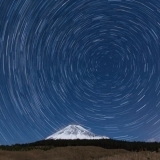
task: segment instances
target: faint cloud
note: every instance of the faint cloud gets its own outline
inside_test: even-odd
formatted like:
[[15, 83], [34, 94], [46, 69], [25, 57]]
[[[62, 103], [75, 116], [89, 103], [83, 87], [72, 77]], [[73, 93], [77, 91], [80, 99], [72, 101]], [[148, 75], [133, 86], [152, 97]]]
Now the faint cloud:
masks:
[[148, 138], [147, 142], [155, 142], [157, 141], [153, 138], [149, 139]]
[[148, 139], [147, 142], [160, 142], [160, 139], [156, 138], [150, 138], [152, 139]]

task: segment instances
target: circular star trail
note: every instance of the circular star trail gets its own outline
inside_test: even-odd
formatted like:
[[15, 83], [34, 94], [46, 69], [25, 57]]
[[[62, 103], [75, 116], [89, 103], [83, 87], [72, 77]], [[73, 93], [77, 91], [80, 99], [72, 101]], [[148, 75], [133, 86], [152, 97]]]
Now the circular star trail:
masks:
[[112, 138], [130, 140], [141, 140], [146, 141], [153, 140], [160, 141], [160, 131], [160, 35], [160, 3], [157, 1], [135, 1], [79, 0], [75, 1], [71, 0], [40, 0], [36, 1], [26, 0], [1, 0], [0, 5], [0, 127], [0, 144], [24, 143], [43, 139], [48, 136], [56, 130], [70, 124], [80, 124], [91, 128], [96, 134], [105, 135]]

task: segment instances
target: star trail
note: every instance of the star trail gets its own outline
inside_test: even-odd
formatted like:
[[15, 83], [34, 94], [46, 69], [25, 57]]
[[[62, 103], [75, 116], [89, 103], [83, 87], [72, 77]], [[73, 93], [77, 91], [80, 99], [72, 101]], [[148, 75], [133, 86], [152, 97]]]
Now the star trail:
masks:
[[69, 124], [79, 124], [90, 128], [95, 133], [101, 135], [105, 135], [111, 138], [128, 140], [153, 141], [160, 141], [160, 32], [160, 2], [156, 0], [149, 1], [129, 0], [122, 1], [96, 0], [38, 0], [34, 1], [30, 0], [1, 0], [0, 3], [0, 144], [25, 143], [43, 139], [50, 135], [55, 131]]

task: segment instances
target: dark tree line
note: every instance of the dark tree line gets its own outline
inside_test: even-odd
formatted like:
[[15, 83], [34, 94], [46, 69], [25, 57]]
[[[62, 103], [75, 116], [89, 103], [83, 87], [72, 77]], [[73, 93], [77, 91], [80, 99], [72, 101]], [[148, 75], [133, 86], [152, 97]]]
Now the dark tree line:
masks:
[[96, 146], [108, 149], [125, 149], [129, 151], [140, 151], [145, 150], [150, 151], [154, 151], [158, 152], [158, 148], [160, 151], [160, 143], [156, 142], [132, 142], [124, 141], [109, 139], [91, 140], [80, 140], [76, 139], [78, 140], [44, 140], [26, 144], [17, 144], [9, 146], [3, 146], [5, 145], [0, 146], [0, 149], [7, 150], [23, 150], [40, 149], [47, 150], [56, 147], [75, 146]]

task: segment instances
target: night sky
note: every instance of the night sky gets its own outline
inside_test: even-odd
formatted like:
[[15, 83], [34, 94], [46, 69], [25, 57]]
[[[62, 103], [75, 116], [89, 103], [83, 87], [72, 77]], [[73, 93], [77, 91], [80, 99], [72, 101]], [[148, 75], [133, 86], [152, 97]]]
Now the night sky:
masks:
[[43, 139], [60, 129], [70, 124], [78, 124], [99, 135], [104, 135], [115, 139], [149, 141], [160, 141], [160, 1], [156, 0], [127, 0], [123, 1], [95, 0], [0, 0], [0, 144], [26, 143]]

